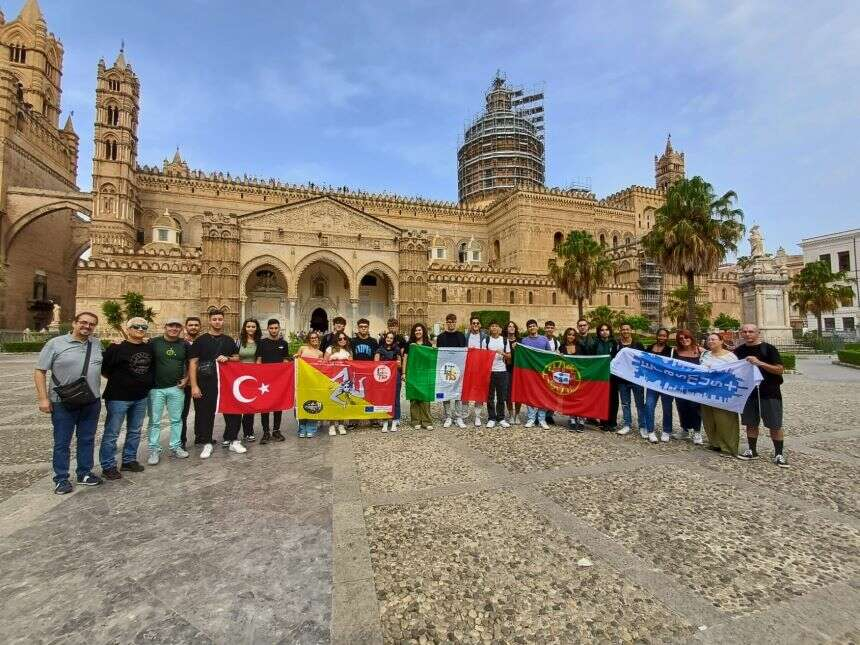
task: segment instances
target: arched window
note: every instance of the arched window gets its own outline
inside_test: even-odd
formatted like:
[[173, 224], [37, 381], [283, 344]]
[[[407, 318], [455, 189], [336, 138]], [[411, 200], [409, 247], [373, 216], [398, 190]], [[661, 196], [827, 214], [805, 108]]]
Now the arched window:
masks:
[[498, 259], [499, 261], [501, 256], [500, 249], [500, 241], [496, 239], [493, 243], [494, 256], [494, 260], [498, 261]]
[[515, 293], [512, 289], [509, 293], [509, 302], [510, 304], [514, 304], [515, 302]]
[[466, 292], [466, 303], [471, 303], [472, 301], [472, 294], [471, 289], [467, 289]]
[[631, 243], [631, 236], [627, 235], [624, 240], [625, 241], [625, 245], [630, 245]]
[[727, 298], [727, 292], [725, 288], [723, 288], [722, 291], [722, 299], [724, 302]]
[[618, 246], [618, 237], [617, 235], [613, 235], [612, 240], [612, 244], [613, 248], [617, 248]]
[[468, 247], [466, 242], [461, 242], [458, 247], [458, 263], [468, 263]]
[[606, 299], [606, 305], [609, 306], [611, 305], [611, 294], [607, 294]]
[[110, 91], [120, 91], [120, 81], [114, 78], [108, 78], [108, 87]]
[[113, 104], [107, 106], [107, 124], [113, 126], [117, 126], [119, 119], [119, 108]]
[[115, 139], [110, 138], [105, 140], [104, 144], [105, 148], [105, 159], [114, 161], [117, 160], [117, 143]]
[[486, 293], [486, 303], [491, 304], [492, 302], [492, 292], [491, 290], [487, 290]]
[[447, 300], [447, 291], [444, 287], [441, 291], [441, 302], [446, 304]]
[[377, 280], [376, 276], [371, 274], [366, 274], [368, 275], [363, 276], [360, 282], [360, 286], [373, 287], [377, 286]]
[[629, 305], [629, 297], [628, 295], [624, 295], [624, 305], [627, 306]]
[[601, 245], [605, 245], [606, 243], [606, 239], [604, 234], [602, 232], [599, 236], [599, 242]]
[[552, 305], [556, 305], [557, 303], [557, 294], [556, 292], [552, 292], [551, 297], [551, 301]]
[[562, 243], [564, 238], [563, 234], [559, 231], [554, 234], [553, 239], [553, 248], [554, 252], [557, 252], [559, 248]]
[[107, 183], [102, 185], [100, 189], [101, 197], [101, 209], [103, 214], [114, 214], [115, 210], [116, 199], [115, 195], [116, 191], [112, 184]]
[[14, 44], [10, 46], [10, 55], [9, 60], [13, 62], [20, 63], [26, 63], [26, 55], [27, 51], [25, 47], [19, 44]]
[[530, 305], [534, 303], [534, 298], [533, 293], [534, 292], [530, 291], [528, 293], [528, 304], [530, 304]]
[[326, 284], [325, 279], [321, 276], [317, 276], [319, 277], [314, 278], [312, 285], [312, 292], [315, 297], [320, 298], [325, 297], [326, 291]]

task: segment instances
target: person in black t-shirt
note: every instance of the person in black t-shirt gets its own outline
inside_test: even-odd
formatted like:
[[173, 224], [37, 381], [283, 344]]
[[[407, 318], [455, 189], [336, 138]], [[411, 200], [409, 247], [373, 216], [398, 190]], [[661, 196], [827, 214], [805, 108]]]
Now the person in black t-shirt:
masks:
[[352, 346], [353, 360], [364, 361], [373, 361], [378, 347], [378, 341], [370, 336], [369, 331], [370, 325], [368, 319], [362, 318], [357, 321], [357, 335], [352, 338]]
[[[439, 348], [451, 347], [464, 348], [468, 346], [468, 342], [464, 333], [457, 329], [457, 318], [455, 314], [450, 313], [446, 315], [445, 326], [445, 330], [439, 333], [436, 339], [436, 346]], [[463, 405], [460, 400], [455, 400], [443, 400], [443, 410], [445, 417], [443, 424], [443, 428], [448, 428], [455, 422], [459, 428], [465, 428]]]
[[[289, 342], [281, 336], [279, 321], [275, 319], [270, 319], [267, 324], [268, 336], [260, 339], [257, 344], [257, 350], [256, 363], [274, 363], [289, 362], [293, 360], [289, 350]], [[273, 416], [273, 431], [270, 436], [269, 413], [260, 413], [263, 435], [259, 444], [266, 445], [272, 437], [277, 441], [286, 441], [280, 430], [282, 419], [282, 411], [274, 411]]]
[[396, 318], [389, 318], [387, 322], [387, 332], [380, 334], [377, 340], [379, 348], [385, 344], [385, 336], [389, 333], [393, 333], [395, 336], [395, 341], [400, 351], [400, 355], [403, 355], [405, 348], [408, 344], [408, 340], [407, 336], [399, 332], [399, 320]]
[[[216, 362], [239, 361], [239, 356], [235, 340], [222, 332], [224, 324], [224, 314], [219, 310], [212, 310], [209, 314], [210, 331], [200, 335], [188, 349], [189, 367], [189, 376], [195, 411], [195, 444], [204, 444], [200, 455], [202, 459], [210, 458], [212, 451], [212, 436], [218, 396], [218, 383]], [[223, 438], [230, 451], [241, 454], [248, 451], [237, 438], [242, 415], [224, 414], [225, 426]]]
[[734, 353], [740, 359], [745, 359], [760, 369], [763, 379], [749, 396], [741, 416], [742, 423], [746, 426], [748, 448], [737, 457], [746, 461], [758, 458], [757, 445], [760, 421], [769, 429], [774, 448], [773, 464], [786, 469], [790, 466], [784, 455], [783, 409], [780, 385], [782, 384], [784, 368], [779, 352], [774, 346], [760, 340], [757, 326], [749, 323], [742, 325], [740, 334], [745, 342], [734, 349]]
[[332, 321], [333, 327], [333, 331], [326, 333], [322, 338], [320, 346], [320, 351], [325, 352], [328, 347], [335, 345], [335, 340], [339, 334], [344, 332], [346, 325], [346, 319], [341, 316], [336, 316]]

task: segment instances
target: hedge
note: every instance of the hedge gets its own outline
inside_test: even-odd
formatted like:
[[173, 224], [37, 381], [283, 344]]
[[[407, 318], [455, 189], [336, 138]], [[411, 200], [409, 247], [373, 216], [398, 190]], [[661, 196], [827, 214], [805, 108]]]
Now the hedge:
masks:
[[[11, 342], [3, 343], [2, 347], [0, 347], [0, 351], [7, 353], [17, 353], [40, 352], [46, 341], [32, 341], [28, 342]], [[105, 349], [113, 342], [111, 340], [101, 339], [102, 348]]]
[[853, 350], [855, 351], [860, 350], [860, 343], [847, 343], [843, 346], [845, 350]]
[[506, 310], [479, 310], [471, 312], [470, 319], [473, 317], [477, 317], [480, 319], [482, 328], [487, 329], [491, 321], [496, 320], [504, 328], [510, 320], [510, 312]]
[[796, 370], [796, 355], [791, 353], [780, 353], [784, 369], [789, 370]]
[[850, 350], [841, 350], [837, 352], [838, 358], [840, 362], [846, 363], [854, 365], [860, 366], [860, 349], [852, 349]]

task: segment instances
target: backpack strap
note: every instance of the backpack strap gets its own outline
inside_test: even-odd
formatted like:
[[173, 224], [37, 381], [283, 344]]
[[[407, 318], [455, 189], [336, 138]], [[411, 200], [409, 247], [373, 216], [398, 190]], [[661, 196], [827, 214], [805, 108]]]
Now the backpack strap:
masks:
[[[87, 342], [87, 346], [82, 370], [81, 375], [82, 378], [86, 378], [92, 350], [92, 340], [88, 338]], [[60, 384], [54, 373], [52, 368], [51, 373], [52, 382], [59, 387]]]

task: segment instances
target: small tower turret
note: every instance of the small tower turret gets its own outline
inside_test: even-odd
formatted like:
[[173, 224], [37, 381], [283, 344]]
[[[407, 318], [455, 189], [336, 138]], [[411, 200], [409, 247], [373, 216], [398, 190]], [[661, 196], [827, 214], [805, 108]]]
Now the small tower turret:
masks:
[[655, 182], [658, 189], [666, 189], [679, 180], [685, 177], [685, 160], [683, 152], [678, 153], [673, 148], [671, 142], [671, 134], [668, 134], [666, 145], [663, 155], [659, 158], [655, 155], [654, 159], [655, 163]]

